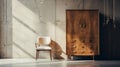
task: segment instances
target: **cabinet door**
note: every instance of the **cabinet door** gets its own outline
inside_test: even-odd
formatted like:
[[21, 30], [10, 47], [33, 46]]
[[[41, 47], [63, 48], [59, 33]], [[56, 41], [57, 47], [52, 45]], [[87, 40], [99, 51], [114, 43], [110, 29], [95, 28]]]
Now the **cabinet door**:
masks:
[[99, 14], [98, 10], [66, 10], [66, 51], [68, 55], [78, 55], [85, 56], [98, 55], [99, 53], [99, 20], [98, 22], [99, 18]]

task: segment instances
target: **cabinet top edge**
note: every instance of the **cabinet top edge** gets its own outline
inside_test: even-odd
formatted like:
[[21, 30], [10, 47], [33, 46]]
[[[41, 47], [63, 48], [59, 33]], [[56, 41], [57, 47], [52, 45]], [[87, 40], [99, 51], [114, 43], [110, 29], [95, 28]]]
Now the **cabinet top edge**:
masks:
[[66, 9], [66, 11], [99, 11], [99, 9]]

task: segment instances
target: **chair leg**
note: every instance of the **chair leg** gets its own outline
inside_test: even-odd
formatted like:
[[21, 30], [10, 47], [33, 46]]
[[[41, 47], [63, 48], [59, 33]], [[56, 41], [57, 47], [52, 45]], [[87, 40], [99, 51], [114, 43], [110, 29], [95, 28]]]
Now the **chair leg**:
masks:
[[38, 59], [39, 55], [39, 51], [37, 49], [36, 51], [36, 61]]
[[50, 58], [52, 62], [52, 50], [50, 50]]

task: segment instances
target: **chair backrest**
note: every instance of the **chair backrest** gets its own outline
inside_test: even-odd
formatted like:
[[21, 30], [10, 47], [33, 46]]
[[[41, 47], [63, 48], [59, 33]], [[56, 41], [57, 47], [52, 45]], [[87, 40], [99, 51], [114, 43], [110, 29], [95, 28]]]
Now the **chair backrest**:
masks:
[[38, 38], [38, 41], [39, 45], [50, 45], [51, 42], [51, 38], [48, 36], [42, 36]]

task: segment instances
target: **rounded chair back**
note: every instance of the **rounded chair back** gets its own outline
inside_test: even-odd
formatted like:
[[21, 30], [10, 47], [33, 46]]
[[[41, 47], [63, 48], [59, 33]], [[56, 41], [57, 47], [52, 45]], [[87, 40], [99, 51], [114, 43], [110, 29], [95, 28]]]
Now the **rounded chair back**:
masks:
[[41, 45], [49, 45], [51, 41], [51, 38], [48, 36], [42, 36], [38, 38], [38, 43]]

